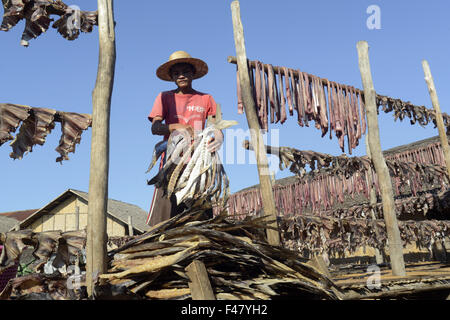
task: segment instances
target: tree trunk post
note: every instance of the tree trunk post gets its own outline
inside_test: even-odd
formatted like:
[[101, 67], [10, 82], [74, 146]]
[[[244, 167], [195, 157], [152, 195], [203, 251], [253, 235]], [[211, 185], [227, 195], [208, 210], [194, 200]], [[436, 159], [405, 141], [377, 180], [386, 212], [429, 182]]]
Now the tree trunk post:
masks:
[[93, 114], [90, 171], [89, 189], [87, 251], [86, 282], [88, 295], [92, 297], [94, 286], [93, 282], [98, 275], [107, 271], [107, 239], [106, 220], [108, 193], [109, 147], [109, 130], [111, 98], [113, 89], [116, 53], [115, 46], [115, 37], [113, 7], [113, 0], [98, 0], [99, 57], [98, 70], [96, 84], [93, 93]]
[[240, 80], [242, 96], [245, 112], [250, 132], [252, 145], [254, 146], [260, 183], [260, 187], [262, 198], [262, 202], [264, 210], [264, 215], [269, 216], [269, 220], [275, 220], [269, 225], [275, 229], [267, 229], [267, 236], [269, 244], [274, 245], [280, 245], [280, 238], [277, 221], [277, 216], [267, 157], [259, 124], [251, 89], [243, 28], [240, 13], [240, 2], [236, 0], [231, 3], [231, 6], [236, 54]]
[[444, 124], [442, 116], [439, 102], [435, 86], [428, 62], [423, 59], [422, 64], [425, 76], [425, 80], [427, 84], [429, 92], [435, 112], [436, 122], [438, 129], [442, 148], [444, 155], [445, 160], [448, 174], [450, 178], [450, 151], [448, 141]]
[[[374, 221], [377, 221], [374, 209], [377, 203], [377, 198], [375, 189], [373, 185], [372, 174], [372, 170], [370, 167], [368, 174], [368, 181], [370, 192], [370, 205], [372, 206], [371, 211], [371, 216]], [[375, 252], [376, 263], [381, 265], [384, 261], [383, 262], [383, 257], [379, 249], [378, 248], [374, 248]], [[368, 135], [366, 135], [365, 138], [366, 149], [366, 153], [369, 159], [372, 161], [369, 142], [368, 141]], [[377, 228], [375, 228], [375, 233], [378, 239], [380, 238], [379, 233]]]
[[403, 253], [403, 249], [396, 214], [392, 184], [387, 166], [381, 149], [376, 102], [376, 94], [373, 83], [368, 52], [368, 43], [365, 41], [359, 41], [357, 47], [359, 62], [359, 67], [364, 88], [364, 96], [367, 116], [368, 136], [368, 140], [373, 164], [378, 177], [380, 188], [383, 208], [383, 212], [389, 244], [389, 248], [391, 264], [393, 275], [400, 276], [405, 276], [406, 274]]

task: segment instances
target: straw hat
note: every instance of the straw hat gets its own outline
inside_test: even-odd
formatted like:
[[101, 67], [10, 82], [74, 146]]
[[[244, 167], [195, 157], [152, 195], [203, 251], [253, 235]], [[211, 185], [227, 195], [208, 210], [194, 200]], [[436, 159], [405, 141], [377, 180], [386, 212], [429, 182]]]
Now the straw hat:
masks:
[[179, 63], [187, 63], [192, 65], [195, 69], [195, 73], [193, 79], [197, 79], [202, 77], [207, 74], [208, 70], [208, 66], [205, 62], [201, 60], [196, 58], [192, 58], [187, 52], [183, 51], [176, 51], [171, 54], [169, 58], [168, 62], [163, 64], [157, 69], [156, 74], [160, 79], [167, 81], [172, 81], [169, 73], [172, 66]]

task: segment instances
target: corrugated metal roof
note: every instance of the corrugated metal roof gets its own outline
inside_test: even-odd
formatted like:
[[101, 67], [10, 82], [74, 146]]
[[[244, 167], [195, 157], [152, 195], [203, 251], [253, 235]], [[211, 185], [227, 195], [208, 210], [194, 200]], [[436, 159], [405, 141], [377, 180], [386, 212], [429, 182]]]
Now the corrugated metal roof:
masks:
[[28, 210], [16, 211], [10, 212], [0, 213], [0, 216], [4, 216], [7, 217], [12, 218], [18, 221], [22, 221], [24, 220], [40, 209], [30, 209], [32, 210]]
[[1, 216], [0, 214], [0, 232], [7, 232], [15, 227], [18, 222], [18, 221], [12, 218], [7, 217], [5, 216]]

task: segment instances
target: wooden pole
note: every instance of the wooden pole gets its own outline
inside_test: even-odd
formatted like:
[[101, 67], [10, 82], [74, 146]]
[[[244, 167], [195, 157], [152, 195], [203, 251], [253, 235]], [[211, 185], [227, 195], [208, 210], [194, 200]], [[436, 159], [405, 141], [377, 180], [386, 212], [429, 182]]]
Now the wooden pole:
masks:
[[132, 221], [132, 217], [130, 216], [128, 216], [128, 232], [129, 236], [133, 236], [134, 235]]
[[359, 67], [364, 89], [364, 96], [366, 109], [368, 130], [368, 140], [372, 159], [379, 181], [380, 188], [383, 207], [383, 213], [387, 231], [389, 246], [391, 264], [393, 275], [402, 276], [406, 276], [404, 261], [402, 244], [396, 214], [393, 193], [392, 184], [389, 173], [381, 148], [377, 115], [376, 94], [373, 83], [368, 52], [368, 45], [366, 41], [359, 41], [357, 47], [359, 62]]
[[98, 70], [96, 84], [93, 93], [93, 113], [90, 172], [88, 212], [88, 221], [86, 281], [89, 297], [93, 292], [93, 282], [97, 275], [104, 273], [107, 267], [107, 244], [106, 221], [108, 190], [109, 152], [109, 136], [110, 106], [113, 87], [116, 55], [113, 7], [113, 0], [98, 0], [99, 57]]
[[430, 69], [428, 62], [423, 59], [422, 64], [425, 76], [425, 80], [427, 84], [429, 92], [435, 112], [436, 122], [438, 129], [442, 148], [444, 155], [445, 160], [448, 173], [450, 177], [450, 150], [447, 137], [445, 128], [442, 116], [439, 102], [433, 78]]
[[207, 271], [204, 263], [198, 260], [194, 260], [191, 264], [186, 267], [186, 272], [191, 282], [188, 283], [191, 292], [192, 300], [216, 300], [215, 296], [213, 291], [209, 280]]
[[255, 153], [260, 183], [261, 192], [264, 211], [264, 215], [269, 216], [269, 219], [274, 221], [269, 225], [275, 229], [267, 229], [267, 236], [269, 244], [274, 245], [280, 245], [280, 238], [278, 230], [278, 225], [276, 221], [277, 216], [274, 198], [267, 157], [264, 146], [260, 127], [251, 90], [245, 45], [244, 35], [240, 12], [240, 6], [239, 1], [235, 0], [231, 4], [232, 17], [238, 69], [239, 71], [242, 96], [245, 112], [250, 132], [252, 145], [255, 147]]
[[79, 206], [76, 206], [75, 209], [75, 230], [79, 230], [79, 212], [80, 210]]
[[[375, 189], [373, 185], [372, 174], [372, 170], [373, 169], [369, 168], [368, 177], [368, 182], [367, 180], [370, 190], [370, 205], [372, 206], [371, 211], [371, 216], [374, 221], [377, 220], [376, 217], [375, 212], [373, 208], [374, 208], [377, 202], [377, 198]], [[375, 251], [375, 256], [376, 262], [377, 264], [381, 264], [385, 261], [383, 261], [383, 257], [379, 249], [374, 247]], [[372, 161], [369, 142], [368, 139], [368, 135], [365, 135], [366, 153], [368, 158]], [[375, 226], [375, 233], [377, 238], [379, 239], [379, 233], [377, 228]]]

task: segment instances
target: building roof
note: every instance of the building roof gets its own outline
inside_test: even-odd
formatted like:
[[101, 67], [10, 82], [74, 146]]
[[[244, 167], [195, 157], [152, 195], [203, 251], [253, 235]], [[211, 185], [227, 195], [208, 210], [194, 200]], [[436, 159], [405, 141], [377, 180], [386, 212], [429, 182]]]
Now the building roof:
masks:
[[31, 215], [35, 213], [39, 209], [29, 209], [31, 210], [14, 211], [10, 212], [0, 213], [0, 217], [1, 216], [12, 218], [18, 221], [22, 221], [29, 217]]
[[0, 232], [7, 232], [12, 229], [17, 225], [18, 221], [12, 218], [0, 215]]
[[[111, 199], [108, 199], [108, 205], [107, 210], [109, 215], [127, 225], [128, 223], [128, 217], [131, 216], [132, 220], [132, 225], [134, 229], [140, 232], [146, 232], [150, 227], [145, 223], [147, 215], [147, 212], [135, 205]], [[62, 203], [72, 196], [79, 197], [88, 203], [88, 193], [73, 189], [69, 189], [43, 207], [32, 214], [20, 223], [22, 228], [27, 226], [37, 218], [49, 212], [58, 205]]]

